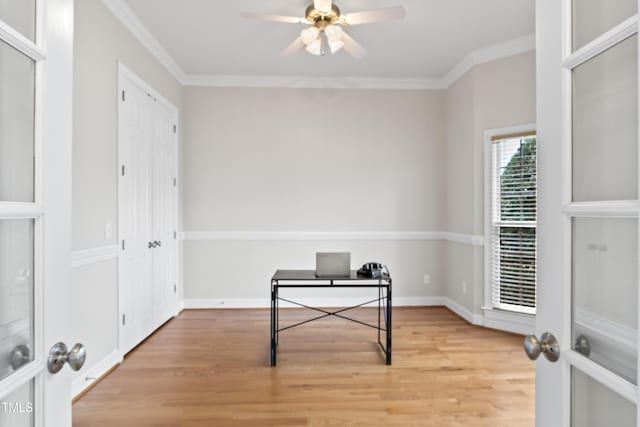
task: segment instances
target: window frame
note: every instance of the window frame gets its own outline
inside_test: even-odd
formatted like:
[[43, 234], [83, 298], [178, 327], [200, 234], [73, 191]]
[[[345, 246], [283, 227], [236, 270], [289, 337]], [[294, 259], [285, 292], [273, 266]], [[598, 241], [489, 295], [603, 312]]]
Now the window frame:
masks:
[[492, 192], [493, 188], [492, 181], [492, 145], [496, 136], [507, 136], [530, 132], [536, 132], [536, 123], [484, 130], [484, 206], [483, 210], [484, 218], [484, 304], [482, 308], [484, 312], [484, 324], [488, 327], [524, 334], [535, 332], [535, 314], [504, 310], [493, 306], [492, 279], [492, 231], [493, 227], [492, 214]]

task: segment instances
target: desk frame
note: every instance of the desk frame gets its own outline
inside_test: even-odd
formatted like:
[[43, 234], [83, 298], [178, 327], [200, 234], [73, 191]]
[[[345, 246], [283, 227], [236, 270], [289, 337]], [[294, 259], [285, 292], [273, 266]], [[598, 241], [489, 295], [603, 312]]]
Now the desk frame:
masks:
[[[277, 366], [277, 350], [280, 332], [314, 321], [333, 316], [372, 328], [377, 330], [378, 343], [385, 356], [387, 366], [392, 363], [392, 278], [386, 274], [378, 278], [359, 277], [356, 271], [352, 271], [350, 277], [314, 277], [313, 271], [303, 270], [277, 270], [271, 280], [271, 347], [270, 351], [271, 361], [271, 366]], [[378, 288], [378, 298], [352, 306], [333, 311], [328, 311], [317, 307], [313, 307], [280, 297], [279, 292], [280, 288], [331, 288], [335, 289], [356, 288]], [[321, 313], [315, 317], [298, 323], [280, 328], [279, 323], [279, 301], [285, 302]], [[347, 311], [378, 302], [377, 325], [368, 323], [342, 315]], [[385, 332], [385, 343], [382, 342], [382, 332]]]

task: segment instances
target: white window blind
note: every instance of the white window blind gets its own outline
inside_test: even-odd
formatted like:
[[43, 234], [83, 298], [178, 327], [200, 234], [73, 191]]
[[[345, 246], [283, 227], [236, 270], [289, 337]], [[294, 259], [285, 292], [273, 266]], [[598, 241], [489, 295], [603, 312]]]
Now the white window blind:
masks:
[[492, 138], [491, 187], [491, 282], [492, 304], [494, 308], [525, 313], [535, 313], [536, 304], [537, 260], [536, 230], [537, 220], [537, 179], [536, 156], [536, 138], [533, 133], [518, 135], [510, 135]]

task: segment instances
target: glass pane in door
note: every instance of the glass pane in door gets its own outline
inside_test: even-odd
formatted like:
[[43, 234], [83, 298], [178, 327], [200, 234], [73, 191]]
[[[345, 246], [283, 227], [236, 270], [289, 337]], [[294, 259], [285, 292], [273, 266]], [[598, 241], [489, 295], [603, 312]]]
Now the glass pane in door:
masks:
[[0, 219], [0, 380], [7, 377], [20, 368], [34, 359], [34, 251], [33, 247], [34, 235], [34, 219]]
[[0, 21], [2, 21], [32, 41], [35, 41], [36, 6], [36, 0], [0, 0]]
[[574, 69], [573, 74], [573, 201], [634, 200], [638, 198], [638, 180], [637, 175], [638, 155], [638, 61], [636, 34]]
[[609, 389], [591, 378], [573, 366], [571, 373], [572, 388], [571, 397], [571, 425], [577, 427], [603, 427], [607, 426], [624, 427], [636, 427], [636, 408], [634, 404]]
[[31, 380], [7, 396], [0, 398], [0, 427], [31, 427], [35, 425], [34, 413], [35, 409], [34, 394], [34, 380]]
[[23, 202], [34, 202], [34, 152], [35, 86], [35, 65], [34, 61], [0, 40], [0, 201]]
[[573, 314], [572, 337], [573, 349], [631, 382], [637, 384], [637, 360], [638, 288], [638, 223], [637, 219], [617, 218], [575, 218], [573, 224]]
[[573, 51], [577, 50], [614, 27], [618, 24], [631, 17], [637, 12], [637, 0], [572, 0], [572, 9]]

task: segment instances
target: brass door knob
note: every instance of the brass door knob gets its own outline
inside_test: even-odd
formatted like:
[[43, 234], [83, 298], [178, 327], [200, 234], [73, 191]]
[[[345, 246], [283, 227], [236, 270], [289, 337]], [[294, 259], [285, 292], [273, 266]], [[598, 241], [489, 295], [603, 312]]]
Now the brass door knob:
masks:
[[558, 360], [560, 355], [560, 351], [558, 343], [556, 339], [552, 334], [547, 332], [543, 334], [539, 340], [535, 335], [529, 335], [525, 337], [524, 344], [524, 351], [531, 360], [536, 360], [542, 352], [549, 361], [554, 362]]

